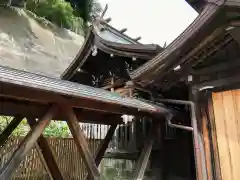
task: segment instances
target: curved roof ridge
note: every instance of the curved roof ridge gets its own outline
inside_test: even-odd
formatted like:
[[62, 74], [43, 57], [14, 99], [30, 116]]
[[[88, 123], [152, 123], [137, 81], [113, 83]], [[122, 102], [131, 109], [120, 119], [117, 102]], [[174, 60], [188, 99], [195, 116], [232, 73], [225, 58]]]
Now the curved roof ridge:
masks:
[[131, 78], [137, 81], [146, 75], [147, 72], [151, 72], [153, 73], [160, 70], [165, 69], [174, 62], [178, 60], [178, 58], [182, 52], [182, 46], [186, 47], [189, 43], [189, 41], [196, 41], [200, 33], [203, 29], [204, 25], [208, 24], [217, 13], [220, 8], [217, 4], [209, 3], [204, 9], [200, 15], [184, 30], [178, 37], [161, 52], [151, 60], [147, 62], [131, 73]]

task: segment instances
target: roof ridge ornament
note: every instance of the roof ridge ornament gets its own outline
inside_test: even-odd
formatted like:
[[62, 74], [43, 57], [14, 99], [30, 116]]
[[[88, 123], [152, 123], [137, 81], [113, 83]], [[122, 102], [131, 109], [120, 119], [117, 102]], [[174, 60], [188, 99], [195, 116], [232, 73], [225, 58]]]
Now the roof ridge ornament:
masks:
[[108, 4], [106, 4], [104, 9], [100, 17], [100, 20], [103, 20], [103, 18], [106, 13], [108, 9]]

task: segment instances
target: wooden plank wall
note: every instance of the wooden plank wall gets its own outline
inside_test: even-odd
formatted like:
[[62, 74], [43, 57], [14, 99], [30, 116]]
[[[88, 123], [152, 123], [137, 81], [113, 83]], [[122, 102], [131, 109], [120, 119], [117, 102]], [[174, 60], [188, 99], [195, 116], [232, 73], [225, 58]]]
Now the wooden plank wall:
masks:
[[215, 116], [215, 120], [217, 139], [218, 148], [219, 154], [220, 166], [222, 178], [224, 180], [240, 180], [240, 90], [233, 90], [231, 91], [227, 91], [215, 93], [212, 94], [214, 114]]

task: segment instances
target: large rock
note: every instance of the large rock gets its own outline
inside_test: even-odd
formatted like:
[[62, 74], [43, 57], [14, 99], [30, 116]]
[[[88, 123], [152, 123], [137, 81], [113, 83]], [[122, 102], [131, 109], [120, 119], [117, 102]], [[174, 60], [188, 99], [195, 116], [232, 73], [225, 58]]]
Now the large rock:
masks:
[[25, 11], [21, 9], [13, 8], [0, 8], [0, 65], [11, 67], [13, 68], [25, 70], [30, 72], [42, 74], [53, 77], [60, 77], [61, 73], [64, 71], [74, 58], [84, 41], [84, 37], [68, 30], [59, 28], [45, 20], [38, 18], [31, 13]]

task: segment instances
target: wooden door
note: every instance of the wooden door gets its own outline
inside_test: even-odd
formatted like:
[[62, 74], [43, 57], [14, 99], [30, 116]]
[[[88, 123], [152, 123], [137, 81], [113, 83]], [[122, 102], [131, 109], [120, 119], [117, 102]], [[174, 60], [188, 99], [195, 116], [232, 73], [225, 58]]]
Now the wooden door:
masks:
[[234, 90], [230, 91], [227, 91], [215, 93], [212, 94], [214, 112], [216, 129], [217, 141], [219, 157], [221, 174], [223, 180], [240, 180], [240, 90]]

